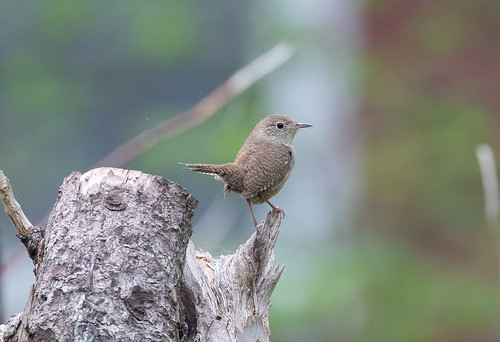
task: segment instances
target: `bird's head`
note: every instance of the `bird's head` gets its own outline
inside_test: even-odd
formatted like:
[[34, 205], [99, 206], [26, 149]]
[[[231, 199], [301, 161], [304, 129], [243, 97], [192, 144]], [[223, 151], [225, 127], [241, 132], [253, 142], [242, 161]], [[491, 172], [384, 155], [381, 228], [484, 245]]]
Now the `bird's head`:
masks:
[[273, 140], [274, 142], [289, 145], [291, 145], [294, 137], [296, 133], [299, 129], [308, 127], [312, 127], [312, 125], [303, 123], [298, 123], [293, 119], [284, 115], [277, 114], [273, 114], [265, 118], [258, 123], [255, 129], [258, 133], [260, 138], [269, 139]]

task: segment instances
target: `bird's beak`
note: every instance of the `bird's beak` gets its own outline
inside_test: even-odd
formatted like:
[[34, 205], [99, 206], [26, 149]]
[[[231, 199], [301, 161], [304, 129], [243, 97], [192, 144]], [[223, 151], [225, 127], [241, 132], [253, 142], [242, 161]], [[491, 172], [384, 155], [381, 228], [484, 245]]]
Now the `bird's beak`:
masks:
[[311, 127], [313, 126], [311, 124], [301, 123], [297, 123], [295, 126], [296, 129]]

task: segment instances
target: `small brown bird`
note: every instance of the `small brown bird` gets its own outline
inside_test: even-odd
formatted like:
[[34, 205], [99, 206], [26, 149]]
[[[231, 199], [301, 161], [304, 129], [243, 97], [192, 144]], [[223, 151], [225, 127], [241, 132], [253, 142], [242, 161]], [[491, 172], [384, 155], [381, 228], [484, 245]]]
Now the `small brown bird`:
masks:
[[251, 212], [254, 224], [257, 228], [257, 223], [251, 204], [261, 204], [265, 202], [269, 204], [273, 211], [277, 211], [284, 217], [284, 211], [270, 203], [269, 199], [278, 193], [285, 183], [293, 168], [295, 161], [295, 153], [291, 144], [298, 129], [313, 126], [309, 124], [299, 124], [293, 119], [283, 115], [273, 114], [260, 121], [250, 134], [238, 153], [234, 162], [220, 165], [210, 164], [185, 164], [188, 168], [194, 171], [207, 174], [213, 174], [216, 178], [225, 182], [224, 191], [224, 197], [231, 191], [241, 194], [241, 197], [247, 201]]

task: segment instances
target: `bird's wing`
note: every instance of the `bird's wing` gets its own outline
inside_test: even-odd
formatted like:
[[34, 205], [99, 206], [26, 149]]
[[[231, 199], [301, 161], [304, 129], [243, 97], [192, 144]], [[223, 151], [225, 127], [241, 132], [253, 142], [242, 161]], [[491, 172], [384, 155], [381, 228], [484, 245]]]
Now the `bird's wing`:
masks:
[[288, 176], [290, 171], [293, 166], [293, 149], [289, 146], [284, 145], [279, 148], [273, 147], [272, 149], [260, 150], [259, 153], [254, 153], [247, 156], [246, 164], [244, 162], [244, 179], [242, 197], [248, 199], [256, 196], [268, 189], [276, 186], [281, 187]]

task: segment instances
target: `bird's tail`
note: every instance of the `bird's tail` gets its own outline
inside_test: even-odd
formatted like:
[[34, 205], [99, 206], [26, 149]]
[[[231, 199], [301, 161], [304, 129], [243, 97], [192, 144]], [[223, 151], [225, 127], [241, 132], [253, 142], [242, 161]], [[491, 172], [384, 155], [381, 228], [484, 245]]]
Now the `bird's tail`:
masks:
[[206, 174], [217, 175], [222, 171], [222, 165], [210, 164], [190, 164], [186, 163], [188, 164], [184, 164], [187, 168], [193, 171]]
[[231, 185], [231, 187], [235, 186], [239, 187], [243, 179], [243, 171], [240, 166], [234, 163], [216, 165], [218, 164], [183, 164], [189, 169], [196, 172], [207, 174], [215, 175], [219, 179]]

